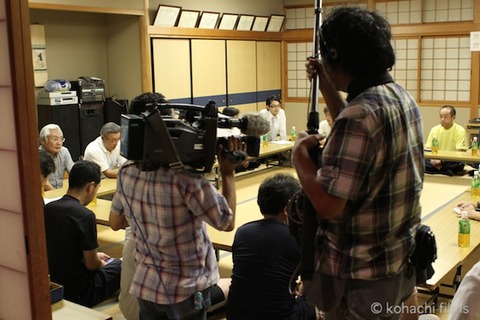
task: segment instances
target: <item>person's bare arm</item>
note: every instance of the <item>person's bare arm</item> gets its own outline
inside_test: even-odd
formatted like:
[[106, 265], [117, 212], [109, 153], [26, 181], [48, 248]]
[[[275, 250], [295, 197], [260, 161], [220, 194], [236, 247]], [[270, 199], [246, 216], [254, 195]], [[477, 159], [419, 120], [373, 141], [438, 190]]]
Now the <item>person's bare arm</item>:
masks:
[[124, 215], [118, 215], [110, 211], [109, 218], [109, 224], [112, 229], [116, 231], [120, 229], [123, 229], [129, 226], [129, 224]]
[[97, 249], [95, 249], [91, 250], [83, 251], [83, 257], [85, 266], [88, 270], [93, 271], [98, 269], [104, 266], [105, 265], [105, 261], [101, 260], [97, 253]]
[[[235, 225], [236, 205], [236, 197], [235, 174], [235, 169], [237, 164], [233, 162], [222, 156], [223, 146], [219, 144], [218, 155], [218, 159], [219, 163], [222, 182], [222, 193], [226, 199], [233, 213], [233, 217], [229, 226], [224, 231], [232, 231]], [[228, 150], [235, 151], [237, 150], [246, 151], [246, 145], [238, 138], [230, 136], [227, 141]]]
[[116, 169], [107, 169], [103, 171], [103, 173], [106, 177], [111, 178], [116, 178], [118, 174], [119, 168], [114, 168]]
[[55, 188], [50, 184], [51, 183], [47, 180], [43, 186], [45, 191], [53, 190]]

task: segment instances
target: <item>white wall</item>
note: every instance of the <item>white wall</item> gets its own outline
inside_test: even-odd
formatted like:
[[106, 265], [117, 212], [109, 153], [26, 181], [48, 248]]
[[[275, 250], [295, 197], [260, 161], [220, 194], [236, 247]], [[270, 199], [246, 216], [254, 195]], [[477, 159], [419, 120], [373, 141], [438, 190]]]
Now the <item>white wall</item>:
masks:
[[[31, 24], [39, 23], [45, 25], [46, 45], [46, 59], [49, 79], [65, 79], [69, 80], [76, 79], [81, 76], [95, 76], [103, 79], [108, 80], [107, 50], [107, 43], [105, 29], [105, 15], [96, 13], [83, 13], [62, 11], [46, 10], [30, 10]], [[108, 87], [109, 82], [105, 81]]]

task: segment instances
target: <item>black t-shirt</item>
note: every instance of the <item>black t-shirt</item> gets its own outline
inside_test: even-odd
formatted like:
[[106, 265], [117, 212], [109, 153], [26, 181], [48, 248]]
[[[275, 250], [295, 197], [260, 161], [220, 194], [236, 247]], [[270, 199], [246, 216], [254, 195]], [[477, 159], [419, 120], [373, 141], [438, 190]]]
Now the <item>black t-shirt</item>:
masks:
[[90, 281], [93, 277], [94, 273], [86, 268], [83, 261], [83, 251], [92, 250], [98, 248], [97, 238], [96, 219], [94, 213], [81, 204], [76, 198], [66, 195], [59, 200], [48, 203], [44, 208], [48, 262], [51, 281], [59, 283], [64, 286], [64, 296], [67, 297], [82, 295], [88, 287]]
[[296, 300], [289, 292], [289, 282], [300, 260], [300, 250], [294, 238], [289, 232], [287, 225], [277, 220], [265, 219], [246, 224], [239, 228], [236, 233], [232, 249], [233, 255], [233, 266], [232, 281], [227, 302], [227, 313], [228, 319], [287, 319]]

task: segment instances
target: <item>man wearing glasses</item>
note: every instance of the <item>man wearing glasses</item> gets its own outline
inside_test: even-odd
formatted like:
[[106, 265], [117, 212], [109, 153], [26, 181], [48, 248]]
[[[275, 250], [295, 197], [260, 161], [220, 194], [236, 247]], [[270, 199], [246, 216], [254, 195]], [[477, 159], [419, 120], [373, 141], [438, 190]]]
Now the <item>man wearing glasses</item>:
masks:
[[56, 124], [46, 124], [41, 130], [39, 134], [39, 140], [40, 144], [39, 149], [47, 151], [53, 158], [55, 165], [55, 170], [48, 178], [48, 182], [44, 184], [45, 191], [55, 189], [61, 188], [63, 185], [64, 176], [67, 171], [69, 174], [71, 169], [74, 164], [70, 153], [67, 148], [62, 145], [65, 140], [61, 128]]
[[268, 134], [268, 141], [276, 141], [278, 136], [280, 140], [287, 140], [286, 133], [286, 118], [284, 110], [281, 107], [281, 102], [279, 97], [273, 96], [269, 96], [266, 101], [266, 109], [260, 110], [260, 115], [266, 119], [270, 124], [271, 129]]
[[92, 161], [99, 165], [102, 173], [102, 178], [108, 177], [109, 178], [116, 178], [120, 167], [127, 160], [120, 155], [120, 145], [119, 143], [121, 134], [120, 131], [120, 126], [114, 122], [109, 122], [104, 124], [100, 131], [100, 136], [88, 144], [84, 153], [84, 160]]

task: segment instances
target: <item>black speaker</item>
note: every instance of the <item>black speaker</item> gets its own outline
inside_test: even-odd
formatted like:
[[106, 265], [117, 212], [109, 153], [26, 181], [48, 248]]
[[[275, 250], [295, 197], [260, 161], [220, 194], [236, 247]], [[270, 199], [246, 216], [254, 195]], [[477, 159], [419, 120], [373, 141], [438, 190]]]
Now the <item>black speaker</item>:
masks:
[[80, 149], [79, 126], [79, 104], [72, 104], [70, 105], [58, 105], [54, 106], [46, 105], [37, 105], [38, 129], [39, 132], [47, 124], [58, 124], [62, 130], [65, 139], [64, 146], [68, 148], [73, 160], [76, 162], [81, 154]]
[[120, 125], [121, 119], [121, 114], [127, 114], [128, 100], [107, 98], [104, 103], [104, 121], [105, 123], [110, 122], [114, 122], [119, 125]]
[[94, 140], [100, 135], [100, 131], [104, 123], [103, 106], [103, 102], [95, 102], [93, 103], [86, 103], [80, 104], [79, 114], [80, 126], [80, 148], [81, 154], [83, 154], [87, 145]]

